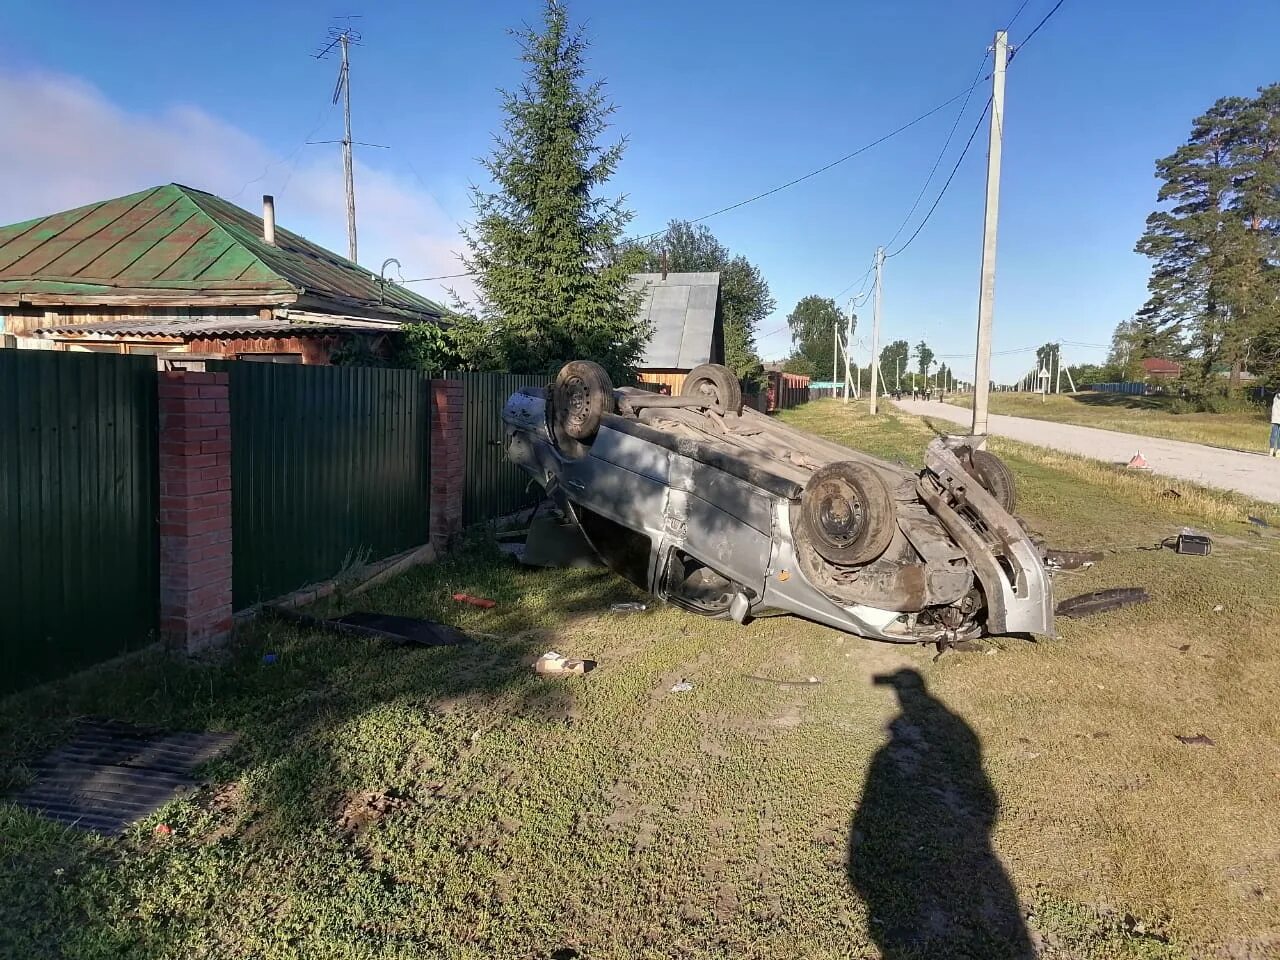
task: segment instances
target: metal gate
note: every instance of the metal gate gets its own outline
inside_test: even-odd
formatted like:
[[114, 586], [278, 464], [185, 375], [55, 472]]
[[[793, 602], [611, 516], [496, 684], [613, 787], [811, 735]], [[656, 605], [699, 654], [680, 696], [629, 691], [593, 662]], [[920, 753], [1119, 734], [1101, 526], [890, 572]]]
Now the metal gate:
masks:
[[423, 372], [413, 370], [273, 364], [237, 361], [218, 366], [230, 372], [232, 435], [233, 605], [238, 610], [336, 575], [346, 568], [386, 557], [429, 541], [429, 380]]
[[522, 387], [544, 385], [545, 380], [536, 375], [497, 373], [452, 372], [444, 374], [445, 379], [461, 380], [464, 385], [464, 431], [466, 454], [464, 490], [464, 523], [468, 525], [500, 517], [535, 503], [542, 497], [542, 491], [525, 473], [508, 461], [505, 454], [504, 433], [501, 412], [508, 397]]
[[158, 427], [156, 365], [152, 357], [0, 349], [0, 659], [0, 693], [70, 673], [143, 646], [154, 638], [158, 625], [157, 445]]

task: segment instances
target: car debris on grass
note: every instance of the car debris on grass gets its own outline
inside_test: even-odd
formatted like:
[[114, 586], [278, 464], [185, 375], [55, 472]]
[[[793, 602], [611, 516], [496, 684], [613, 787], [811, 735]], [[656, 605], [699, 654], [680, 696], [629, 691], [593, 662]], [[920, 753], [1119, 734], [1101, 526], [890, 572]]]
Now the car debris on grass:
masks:
[[1055, 611], [1057, 616], [1069, 618], [1082, 618], [1118, 609], [1125, 606], [1149, 602], [1150, 597], [1144, 587], [1122, 587], [1102, 590], [1084, 594], [1061, 601]]

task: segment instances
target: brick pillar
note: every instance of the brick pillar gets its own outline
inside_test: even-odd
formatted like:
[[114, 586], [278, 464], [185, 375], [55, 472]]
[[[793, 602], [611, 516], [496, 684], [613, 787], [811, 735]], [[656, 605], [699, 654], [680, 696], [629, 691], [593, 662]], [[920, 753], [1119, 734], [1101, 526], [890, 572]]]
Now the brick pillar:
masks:
[[232, 629], [231, 435], [228, 374], [174, 371], [159, 374], [159, 414], [161, 633], [164, 643], [190, 654], [227, 640]]
[[430, 541], [438, 551], [444, 551], [463, 528], [463, 481], [465, 469], [464, 422], [464, 385], [462, 381], [433, 379], [431, 383], [430, 449]]

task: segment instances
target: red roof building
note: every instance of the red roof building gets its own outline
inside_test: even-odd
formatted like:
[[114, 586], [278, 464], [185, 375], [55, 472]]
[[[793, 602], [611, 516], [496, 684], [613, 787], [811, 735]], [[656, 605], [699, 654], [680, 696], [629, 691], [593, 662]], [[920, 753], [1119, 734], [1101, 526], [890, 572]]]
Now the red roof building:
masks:
[[1181, 375], [1182, 365], [1178, 362], [1160, 358], [1145, 358], [1140, 361], [1145, 377], [1152, 379], [1175, 379]]

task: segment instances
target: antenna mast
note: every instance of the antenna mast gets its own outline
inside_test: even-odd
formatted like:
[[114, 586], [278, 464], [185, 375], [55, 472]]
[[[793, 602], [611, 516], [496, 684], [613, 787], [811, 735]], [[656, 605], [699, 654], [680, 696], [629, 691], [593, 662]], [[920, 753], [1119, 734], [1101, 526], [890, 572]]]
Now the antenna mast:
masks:
[[[361, 34], [354, 30], [348, 22], [344, 27], [330, 27], [330, 42], [315, 56], [319, 59], [325, 58], [336, 45], [340, 48], [341, 62], [332, 100], [336, 105], [341, 96], [343, 102], [344, 134], [341, 141], [345, 182], [348, 242], [348, 259], [357, 263], [357, 237], [353, 167], [349, 71], [350, 71], [349, 46], [360, 42]], [[349, 21], [356, 17], [345, 17]]]

